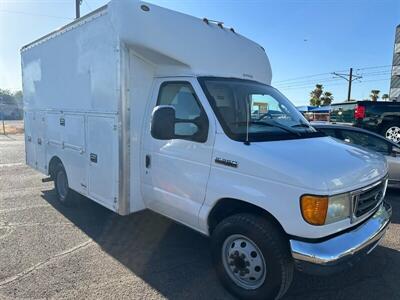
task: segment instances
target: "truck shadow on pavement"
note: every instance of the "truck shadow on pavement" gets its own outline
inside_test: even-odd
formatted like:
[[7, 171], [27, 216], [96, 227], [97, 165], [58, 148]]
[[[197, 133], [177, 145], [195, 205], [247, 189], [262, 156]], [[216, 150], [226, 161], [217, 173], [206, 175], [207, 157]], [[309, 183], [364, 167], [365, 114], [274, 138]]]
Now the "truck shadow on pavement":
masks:
[[[132, 272], [164, 296], [173, 299], [233, 299], [220, 284], [213, 270], [208, 238], [151, 211], [143, 211], [127, 216], [120, 216], [82, 196], [77, 205], [73, 207], [66, 207], [59, 203], [53, 190], [44, 191], [42, 196], [46, 201], [92, 239], [109, 255], [120, 262]], [[353, 268], [345, 272], [331, 276], [319, 277], [296, 273], [291, 287], [284, 299], [373, 299], [382, 298], [391, 299], [400, 298], [400, 289], [397, 282], [400, 277], [400, 252], [379, 245], [375, 251]], [[399, 224], [399, 217], [400, 207], [397, 206], [394, 216]]]

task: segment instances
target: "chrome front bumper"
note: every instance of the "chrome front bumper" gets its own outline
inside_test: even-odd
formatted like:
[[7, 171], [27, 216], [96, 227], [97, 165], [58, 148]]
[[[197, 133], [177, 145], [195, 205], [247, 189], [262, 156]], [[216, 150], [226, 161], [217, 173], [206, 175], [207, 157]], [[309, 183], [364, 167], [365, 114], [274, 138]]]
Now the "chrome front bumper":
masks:
[[353, 230], [344, 233], [327, 240], [320, 242], [309, 242], [292, 239], [290, 241], [291, 251], [297, 267], [300, 271], [304, 271], [308, 273], [324, 273], [329, 274], [343, 269], [354, 264], [363, 256], [369, 254], [378, 244], [383, 237], [390, 222], [392, 211], [391, 206], [383, 202], [374, 215], [362, 224], [358, 226]]

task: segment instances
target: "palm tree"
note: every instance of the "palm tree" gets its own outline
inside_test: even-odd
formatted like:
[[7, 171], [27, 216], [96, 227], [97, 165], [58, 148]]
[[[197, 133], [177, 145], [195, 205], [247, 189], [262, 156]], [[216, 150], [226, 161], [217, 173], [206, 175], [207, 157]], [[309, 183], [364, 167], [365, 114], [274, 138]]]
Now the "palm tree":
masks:
[[383, 94], [381, 98], [383, 99], [381, 100], [387, 101], [389, 99], [389, 95], [387, 94]]
[[380, 90], [371, 90], [371, 92], [370, 97], [372, 101], [376, 101], [380, 98], [379, 97]]
[[322, 105], [330, 105], [332, 102], [334, 98], [332, 93], [328, 91], [324, 92], [324, 93], [322, 97], [321, 96]]
[[321, 84], [316, 84], [316, 85], [314, 90], [310, 92], [310, 105], [315, 106], [320, 106], [321, 104], [321, 99], [320, 99], [323, 92], [323, 85]]

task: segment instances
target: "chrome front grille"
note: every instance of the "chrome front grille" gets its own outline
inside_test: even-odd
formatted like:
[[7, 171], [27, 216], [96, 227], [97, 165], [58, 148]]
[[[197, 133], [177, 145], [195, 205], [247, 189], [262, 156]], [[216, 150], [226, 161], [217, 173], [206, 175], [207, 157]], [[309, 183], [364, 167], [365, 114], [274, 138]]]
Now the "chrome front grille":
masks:
[[386, 192], [387, 184], [387, 178], [384, 179], [362, 189], [356, 191], [352, 193], [353, 207], [352, 212], [353, 210], [353, 221], [359, 220], [360, 218], [368, 216], [371, 213], [381, 204], [384, 198]]

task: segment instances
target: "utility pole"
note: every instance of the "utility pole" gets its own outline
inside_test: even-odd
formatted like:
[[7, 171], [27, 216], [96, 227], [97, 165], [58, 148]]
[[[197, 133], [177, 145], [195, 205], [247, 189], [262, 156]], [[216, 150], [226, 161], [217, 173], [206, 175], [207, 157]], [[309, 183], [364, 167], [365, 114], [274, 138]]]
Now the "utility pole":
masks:
[[347, 101], [350, 101], [351, 96], [351, 92], [352, 80], [353, 68], [350, 68], [349, 77], [349, 79], [348, 84], [349, 82], [348, 89], [348, 96]]
[[82, 2], [82, 0], [75, 0], [76, 15], [76, 19], [80, 18], [80, 6]]
[[338, 73], [334, 72], [332, 73], [333, 75], [344, 79], [347, 81], [348, 81], [348, 94], [347, 101], [350, 101], [351, 97], [351, 94], [352, 82], [355, 80], [361, 79], [363, 77], [360, 75], [353, 75], [353, 68], [350, 68], [349, 74]]

